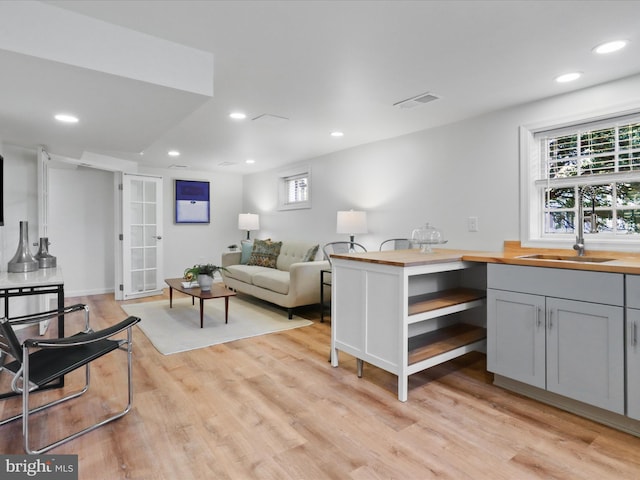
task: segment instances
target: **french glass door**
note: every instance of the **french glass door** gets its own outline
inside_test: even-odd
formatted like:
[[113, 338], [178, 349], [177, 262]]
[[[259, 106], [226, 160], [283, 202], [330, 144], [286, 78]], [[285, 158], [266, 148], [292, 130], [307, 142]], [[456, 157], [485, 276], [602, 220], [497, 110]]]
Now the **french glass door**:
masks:
[[122, 210], [123, 230], [122, 239], [123, 279], [122, 291], [124, 299], [138, 298], [162, 293], [163, 280], [162, 275], [162, 178], [149, 176], [123, 174]]

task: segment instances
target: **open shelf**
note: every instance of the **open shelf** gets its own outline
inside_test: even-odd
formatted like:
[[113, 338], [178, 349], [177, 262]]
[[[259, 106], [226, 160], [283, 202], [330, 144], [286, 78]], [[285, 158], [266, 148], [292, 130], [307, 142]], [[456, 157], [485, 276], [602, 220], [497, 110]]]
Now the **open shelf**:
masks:
[[443, 354], [486, 338], [486, 329], [468, 324], [461, 323], [446, 327], [413, 337], [408, 340], [409, 346], [408, 364], [411, 365]]
[[471, 289], [467, 288], [454, 288], [456, 289], [445, 290], [432, 293], [414, 296], [409, 298], [408, 303], [408, 312], [410, 316], [441, 309], [482, 299], [486, 297], [486, 292], [482, 290]]

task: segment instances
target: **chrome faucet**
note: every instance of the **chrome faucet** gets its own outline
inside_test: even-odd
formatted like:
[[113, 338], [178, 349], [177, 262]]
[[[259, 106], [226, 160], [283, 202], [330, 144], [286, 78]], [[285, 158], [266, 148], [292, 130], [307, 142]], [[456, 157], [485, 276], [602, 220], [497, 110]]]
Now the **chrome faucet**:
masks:
[[584, 256], [585, 247], [584, 240], [584, 225], [583, 202], [583, 189], [580, 187], [578, 187], [578, 194], [577, 198], [578, 204], [578, 212], [577, 219], [575, 223], [577, 229], [576, 242], [573, 246], [573, 249], [577, 251], [578, 256]]

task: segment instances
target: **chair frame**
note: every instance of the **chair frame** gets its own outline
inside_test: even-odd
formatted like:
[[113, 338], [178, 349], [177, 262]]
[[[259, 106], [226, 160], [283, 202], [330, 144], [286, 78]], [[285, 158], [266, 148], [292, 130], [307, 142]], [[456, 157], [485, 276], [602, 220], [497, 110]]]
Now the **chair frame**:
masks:
[[[343, 245], [348, 246], [347, 253], [363, 253], [368, 251], [364, 246], [359, 243], [352, 241], [335, 241], [324, 244], [322, 248], [325, 259], [329, 261], [330, 267], [331, 265], [330, 253], [327, 252], [327, 247], [337, 245]], [[354, 246], [362, 250], [361, 252], [357, 252], [354, 250]]]
[[412, 243], [410, 239], [408, 238], [392, 238], [390, 239], [385, 240], [380, 244], [379, 249], [379, 251], [383, 251], [383, 246], [389, 243], [393, 242], [393, 246], [394, 246], [393, 250], [396, 250], [396, 242], [401, 241], [405, 241], [410, 245], [406, 248], [412, 248]]
[[[25, 452], [29, 454], [40, 454], [48, 451], [110, 422], [120, 418], [130, 411], [133, 400], [132, 377], [132, 328], [141, 318], [131, 316], [112, 326], [95, 332], [91, 329], [89, 321], [89, 308], [83, 304], [76, 304], [63, 309], [22, 316], [11, 319], [0, 318], [0, 330], [3, 337], [0, 346], [0, 372], [6, 371], [14, 376], [11, 385], [13, 392], [22, 396], [22, 413], [13, 416], [0, 421], [0, 426], [22, 418], [23, 443]], [[90, 385], [90, 362], [116, 350], [125, 350], [127, 354], [127, 382], [128, 388], [127, 403], [124, 409], [99, 422], [39, 448], [31, 448], [29, 439], [30, 415], [78, 397], [87, 392]], [[29, 338], [20, 343], [13, 329], [13, 325], [32, 324], [71, 313], [84, 310], [84, 330], [73, 336], [61, 338]], [[81, 389], [72, 392], [58, 399], [33, 408], [29, 406], [30, 393], [42, 389], [55, 378], [59, 378], [83, 366], [85, 367], [85, 382]], [[32, 380], [32, 374], [39, 373], [37, 364], [32, 368], [30, 360], [35, 354], [48, 354], [60, 353], [66, 363], [58, 369], [47, 373], [46, 380], [36, 381]], [[110, 339], [114, 336], [126, 330], [126, 339]], [[71, 355], [80, 351], [80, 347], [86, 350], [94, 349], [90, 355], [86, 351], [81, 355]], [[8, 364], [4, 361], [7, 354], [16, 360]], [[73, 362], [70, 357], [76, 357]]]

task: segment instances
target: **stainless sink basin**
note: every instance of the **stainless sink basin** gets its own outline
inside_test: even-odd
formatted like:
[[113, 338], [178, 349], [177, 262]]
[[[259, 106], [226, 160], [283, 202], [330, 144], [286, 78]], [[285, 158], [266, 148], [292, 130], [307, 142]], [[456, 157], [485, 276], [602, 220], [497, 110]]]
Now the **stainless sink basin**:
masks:
[[552, 260], [556, 261], [573, 262], [602, 263], [607, 262], [615, 260], [615, 259], [610, 258], [587, 256], [568, 255], [540, 254], [534, 254], [532, 255], [527, 255], [518, 257], [518, 258], [527, 259]]

